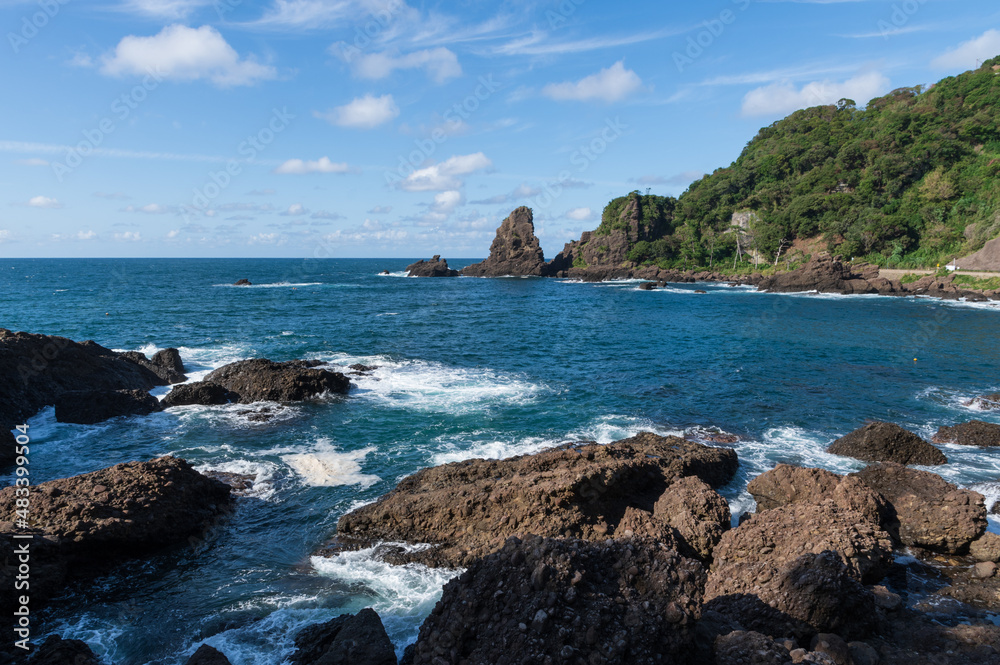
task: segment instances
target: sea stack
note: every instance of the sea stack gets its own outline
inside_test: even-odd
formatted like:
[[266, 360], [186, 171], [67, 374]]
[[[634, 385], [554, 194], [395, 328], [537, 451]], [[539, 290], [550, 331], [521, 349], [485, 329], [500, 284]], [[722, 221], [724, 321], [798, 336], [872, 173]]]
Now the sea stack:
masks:
[[489, 257], [486, 261], [466, 267], [462, 271], [462, 275], [480, 277], [521, 276], [544, 276], [549, 273], [539, 241], [534, 232], [532, 209], [522, 206], [513, 211], [502, 223], [492, 244]]

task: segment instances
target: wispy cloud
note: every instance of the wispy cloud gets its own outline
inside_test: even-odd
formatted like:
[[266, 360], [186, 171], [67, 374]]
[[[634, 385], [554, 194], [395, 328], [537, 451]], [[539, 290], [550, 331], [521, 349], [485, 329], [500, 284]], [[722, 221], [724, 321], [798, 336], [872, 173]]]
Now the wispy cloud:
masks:
[[[443, 46], [433, 49], [422, 50], [403, 55], [393, 55], [387, 52], [366, 54], [351, 58], [350, 62], [354, 75], [360, 78], [372, 80], [380, 80], [388, 77], [397, 70], [423, 70], [432, 81], [441, 84], [462, 75], [462, 69], [455, 53]], [[341, 53], [339, 49], [333, 48], [334, 54]]]
[[283, 163], [274, 170], [274, 174], [293, 174], [297, 175], [301, 174], [320, 173], [328, 174], [333, 173], [340, 174], [347, 173], [351, 170], [347, 163], [335, 163], [325, 156], [315, 161], [305, 161], [301, 159], [290, 159]]
[[948, 69], [971, 69], [981, 62], [1000, 54], [1000, 30], [989, 29], [980, 36], [969, 40], [935, 58], [931, 63], [931, 67], [941, 70]]
[[362, 129], [372, 129], [392, 120], [400, 115], [400, 111], [391, 94], [376, 97], [370, 94], [363, 97], [354, 99], [349, 103], [324, 113], [320, 112], [314, 112], [315, 117], [323, 119], [337, 126]]
[[495, 55], [519, 55], [538, 56], [570, 54], [632, 45], [687, 33], [688, 28], [682, 29], [666, 29], [617, 37], [596, 37], [584, 39], [559, 41], [551, 39], [549, 33], [542, 31], [535, 31], [492, 48], [489, 52]]

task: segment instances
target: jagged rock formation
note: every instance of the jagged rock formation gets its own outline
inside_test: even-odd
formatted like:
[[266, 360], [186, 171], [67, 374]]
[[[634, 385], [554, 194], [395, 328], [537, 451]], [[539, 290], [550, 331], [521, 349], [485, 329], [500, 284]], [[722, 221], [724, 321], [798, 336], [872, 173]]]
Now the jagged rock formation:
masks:
[[441, 259], [440, 255], [436, 255], [429, 261], [422, 260], [410, 265], [406, 269], [409, 277], [456, 277], [460, 275], [459, 271], [454, 270], [449, 268], [447, 260]]
[[168, 349], [156, 353], [151, 361], [142, 352], [132, 351], [119, 354], [124, 358], [153, 372], [168, 384], [183, 383], [186, 379], [183, 366], [179, 353], [176, 349]]
[[[382, 557], [395, 562], [419, 561], [426, 564], [452, 567], [469, 565], [474, 559], [499, 549], [508, 537], [529, 534], [600, 540], [610, 537], [649, 535], [707, 555], [727, 526], [727, 504], [710, 488], [725, 485], [735, 474], [738, 462], [733, 450], [711, 447], [673, 437], [661, 437], [648, 432], [607, 445], [587, 444], [569, 445], [505, 460], [473, 460], [425, 469], [405, 479], [388, 495], [341, 518], [332, 552], [348, 547], [367, 547], [384, 542], [431, 543], [439, 547], [417, 551], [386, 550]], [[678, 482], [678, 497], [664, 498]], [[690, 475], [701, 482], [680, 481]]]
[[201, 381], [174, 387], [164, 398], [162, 404], [166, 408], [189, 405], [220, 405], [239, 402], [241, 396], [231, 391], [218, 384], [206, 381]]
[[462, 275], [480, 277], [523, 276], [543, 276], [549, 273], [539, 241], [534, 232], [533, 213], [531, 209], [523, 206], [516, 209], [501, 223], [490, 249], [490, 254], [486, 261], [468, 266], [462, 270]]
[[309, 626], [298, 633], [295, 638], [296, 650], [290, 659], [292, 665], [396, 665], [397, 661], [393, 645], [388, 636], [379, 615], [373, 609], [365, 608], [356, 615], [345, 614], [337, 617], [326, 623]]

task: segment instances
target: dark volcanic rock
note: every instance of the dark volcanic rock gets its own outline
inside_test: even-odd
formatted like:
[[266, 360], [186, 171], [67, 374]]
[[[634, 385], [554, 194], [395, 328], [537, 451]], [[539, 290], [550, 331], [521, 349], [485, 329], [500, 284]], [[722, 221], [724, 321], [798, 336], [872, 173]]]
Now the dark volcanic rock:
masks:
[[838, 553], [831, 551], [825, 551], [782, 562], [767, 559], [754, 563], [727, 563], [714, 566], [709, 575], [705, 597], [705, 611], [715, 611], [747, 628], [775, 638], [792, 636], [803, 641], [821, 632], [836, 633], [850, 639], [865, 637], [876, 627], [877, 614], [874, 596], [857, 579]]
[[226, 656], [214, 648], [204, 643], [191, 657], [185, 665], [232, 665]]
[[791, 292], [817, 291], [821, 293], [902, 295], [902, 287], [896, 283], [878, 277], [878, 267], [866, 264], [852, 265], [843, 263], [824, 252], [818, 254], [806, 265], [796, 270], [760, 279], [756, 284], [759, 290], [782, 293]]
[[422, 260], [407, 267], [408, 276], [413, 277], [456, 277], [461, 274], [457, 271], [449, 268], [446, 260], [441, 259], [439, 255], [436, 255], [429, 261]]
[[[738, 462], [733, 450], [705, 446], [674, 437], [663, 437], [644, 432], [635, 437], [606, 445], [589, 444], [569, 445], [505, 460], [471, 460], [423, 470], [407, 478], [380, 500], [343, 516], [338, 525], [337, 547], [367, 547], [380, 542], [432, 543], [440, 547], [397, 555], [397, 562], [418, 561], [432, 565], [465, 566], [478, 557], [499, 549], [508, 537], [530, 534], [600, 540], [614, 535], [630, 507], [646, 515], [633, 515], [637, 525], [656, 518], [653, 514], [657, 502], [672, 483], [686, 476], [696, 476], [711, 487], [721, 487], [734, 476]], [[712, 509], [692, 505], [691, 529], [701, 528], [700, 521], [712, 519]]]
[[393, 645], [389, 639], [379, 616], [373, 609], [365, 608], [356, 615], [342, 615], [326, 623], [310, 626], [299, 632], [295, 639], [296, 651], [290, 658], [292, 665], [396, 665], [397, 661]]
[[155, 353], [151, 360], [152, 364], [168, 369], [181, 374], [185, 373], [185, 368], [179, 351], [175, 348], [167, 348]]
[[[184, 460], [166, 457], [142, 463], [133, 462], [70, 478], [45, 482], [33, 487], [27, 528], [17, 531], [35, 535], [31, 550], [31, 598], [40, 601], [64, 589], [65, 582], [105, 570], [108, 563], [153, 552], [167, 546], [186, 542], [190, 536], [201, 533], [211, 521], [228, 509], [231, 499], [229, 486], [199, 474]], [[0, 519], [11, 519], [15, 515], [16, 487], [0, 489]], [[0, 569], [0, 600], [6, 601], [13, 592], [13, 568]], [[13, 523], [0, 521], [0, 545], [10, 552], [15, 542], [10, 536], [16, 531]]]
[[830, 501], [840, 508], [860, 513], [871, 523], [885, 528], [896, 516], [883, 496], [853, 476], [842, 477], [829, 471], [779, 464], [778, 466], [752, 480], [746, 487], [757, 503], [758, 512], [764, 511], [790, 504], [817, 504]]
[[975, 492], [959, 489], [936, 474], [889, 463], [872, 465], [854, 475], [886, 498], [894, 508], [898, 522], [898, 539], [904, 544], [947, 553], [964, 553], [970, 543], [980, 537], [987, 528], [986, 510], [983, 496]]
[[350, 380], [342, 374], [314, 368], [317, 363], [309, 361], [292, 361], [279, 363], [264, 359], [254, 359], [230, 364], [212, 372], [205, 377], [205, 382], [214, 383], [239, 395], [239, 403], [250, 403], [262, 401], [288, 402], [305, 400], [327, 392], [345, 394], [350, 390]]
[[543, 276], [548, 274], [548, 268], [545, 263], [543, 253], [538, 240], [534, 233], [533, 216], [532, 210], [526, 207], [518, 207], [502, 223], [491, 246], [489, 258], [484, 262], [468, 266], [462, 270], [462, 275], [480, 277], [525, 276]]
[[189, 405], [220, 405], [239, 402], [240, 396], [215, 383], [203, 381], [189, 384], [185, 384], [174, 387], [164, 398], [163, 403], [164, 408]]
[[422, 626], [413, 654], [413, 665], [427, 665], [469, 663], [499, 665], [520, 665], [524, 663], [601, 663], [605, 665], [648, 665], [685, 662], [693, 648], [695, 623], [699, 617], [704, 575], [701, 565], [651, 541], [611, 540], [598, 543], [577, 540], [531, 537], [522, 542], [511, 538], [500, 551], [474, 562], [466, 572], [446, 585], [441, 600]]
[[243, 278], [234, 283], [234, 286], [252, 286], [252, 284], [249, 279]]
[[27, 665], [101, 665], [101, 661], [93, 652], [87, 644], [80, 640], [64, 639], [58, 636], [51, 636], [35, 650], [31, 654], [24, 662]]
[[889, 534], [857, 512], [841, 508], [828, 500], [824, 503], [787, 505], [756, 514], [737, 528], [726, 532], [713, 552], [714, 562], [713, 571], [728, 564], [751, 564], [764, 563], [782, 565], [807, 554], [818, 554], [825, 551], [833, 551], [843, 558], [851, 575], [863, 582], [875, 582], [882, 578], [892, 564], [893, 543]]
[[933, 438], [933, 442], [943, 444], [953, 444], [983, 447], [995, 447], [1000, 446], [1000, 425], [985, 422], [978, 420], [968, 422], [949, 427], [941, 427]]
[[55, 417], [58, 422], [80, 424], [96, 424], [120, 416], [148, 415], [161, 410], [160, 402], [148, 393], [141, 390], [100, 391], [92, 390], [89, 391], [71, 391], [63, 393], [57, 398], [55, 406]]
[[148, 390], [167, 383], [150, 370], [128, 361], [116, 353], [93, 342], [77, 343], [65, 338], [14, 332], [0, 328], [0, 431], [6, 431], [20, 424], [46, 406], [54, 405], [61, 394], [70, 391], [86, 391]]
[[979, 408], [983, 410], [993, 410], [1000, 409], [1000, 393], [995, 393], [974, 398], [965, 405]]
[[872, 422], [833, 442], [826, 451], [832, 454], [840, 455], [871, 462], [892, 462], [905, 465], [941, 465], [947, 463], [947, 459], [941, 451], [918, 436], [895, 424], [882, 422]]
[[767, 636], [753, 631], [734, 631], [728, 634], [717, 637], [714, 644], [715, 665], [786, 665], [790, 660], [789, 651]]
[[[183, 372], [183, 366], [180, 370], [176, 370], [172, 365], [169, 366], [163, 363], [166, 362], [161, 355], [161, 362], [154, 362], [147, 358], [143, 353], [134, 351], [120, 353], [120, 356], [131, 362], [151, 371], [161, 378], [164, 383], [172, 385], [183, 382], [187, 380]], [[179, 362], [179, 354], [177, 358]]]

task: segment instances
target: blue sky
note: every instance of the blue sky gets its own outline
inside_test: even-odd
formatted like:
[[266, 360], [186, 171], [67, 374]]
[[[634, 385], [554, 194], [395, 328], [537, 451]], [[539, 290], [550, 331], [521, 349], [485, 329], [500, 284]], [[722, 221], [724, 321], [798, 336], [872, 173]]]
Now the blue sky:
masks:
[[716, 0], [709, 2], [601, 2], [593, 0], [422, 3], [403, 0], [0, 0], [2, 118], [0, 125], [0, 257], [369, 257], [484, 257], [499, 222], [517, 205], [530, 205], [547, 258], [596, 224], [607, 201], [635, 189], [678, 196], [696, 177], [732, 162], [758, 129], [797, 109], [851, 97], [861, 104], [896, 87], [926, 84], [971, 68], [1000, 52], [1000, 12], [993, 0]]

